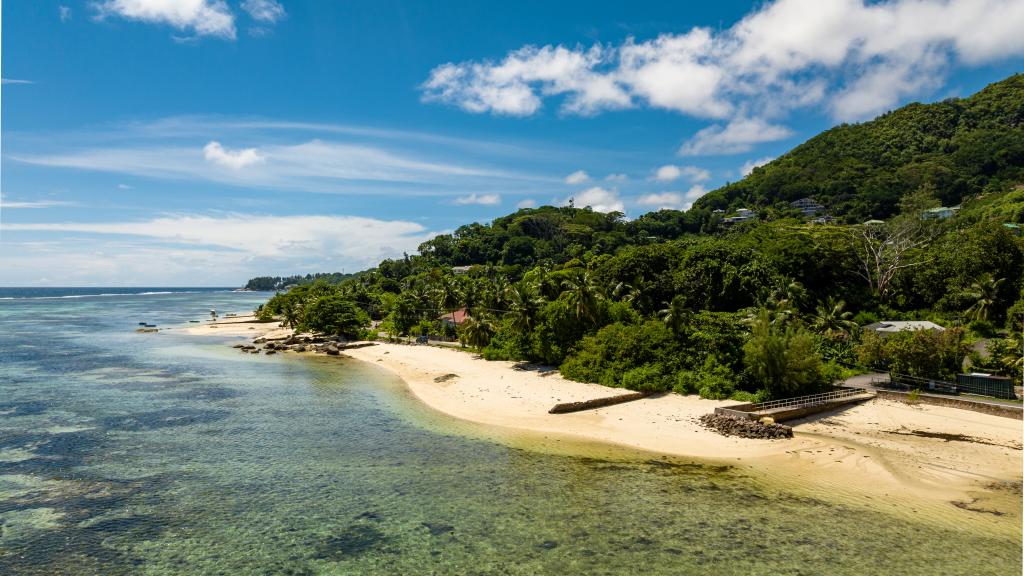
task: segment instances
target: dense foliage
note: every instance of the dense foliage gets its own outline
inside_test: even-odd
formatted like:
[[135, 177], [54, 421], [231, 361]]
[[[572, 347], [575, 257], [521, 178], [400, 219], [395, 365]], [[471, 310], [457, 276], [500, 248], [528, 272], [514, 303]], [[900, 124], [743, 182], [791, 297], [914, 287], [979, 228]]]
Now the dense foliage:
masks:
[[822, 133], [766, 165], [755, 169], [747, 178], [707, 194], [696, 203], [699, 208], [728, 210], [744, 206], [787, 210], [789, 202], [808, 196], [824, 205], [833, 215], [844, 217], [847, 222], [860, 222], [873, 218], [887, 218], [896, 212], [901, 196], [928, 184], [944, 206], [952, 206], [981, 193], [1006, 191], [1024, 178], [1024, 75], [1019, 74], [989, 86], [971, 97], [928, 104], [911, 104], [862, 124], [838, 126]]
[[[350, 336], [372, 317], [381, 332], [397, 337], [426, 334], [457, 338], [489, 359], [523, 360], [558, 366], [566, 378], [640, 390], [698, 393], [705, 397], [755, 399], [817, 391], [845, 373], [842, 367], [860, 364], [947, 378], [961, 367], [964, 343], [975, 337], [993, 338], [997, 358], [974, 355], [973, 365], [1008, 373], [1020, 370], [1020, 356], [1009, 352], [1013, 336], [999, 333], [1004, 327], [1019, 330], [1024, 318], [1024, 243], [1013, 226], [1024, 214], [1024, 192], [1008, 183], [1020, 183], [1024, 156], [1019, 157], [1022, 77], [1016, 76], [967, 100], [911, 106], [866, 124], [830, 131], [687, 212], [662, 210], [628, 221], [622, 215], [569, 207], [526, 208], [486, 224], [471, 224], [421, 244], [420, 254], [382, 261], [379, 266], [335, 283], [305, 281], [268, 301], [260, 313], [291, 325]], [[710, 208], [755, 200], [766, 206], [809, 194], [854, 217], [891, 216], [886, 222], [868, 225], [815, 225], [784, 209], [768, 211], [771, 217], [725, 229]], [[940, 334], [903, 334], [884, 342], [861, 334], [860, 326], [880, 320], [929, 319], [946, 326], [967, 326]], [[968, 195], [959, 214], [949, 219], [923, 219], [921, 210]], [[980, 170], [981, 149], [994, 143], [991, 167]], [[465, 309], [466, 320], [455, 330], [456, 310]]]

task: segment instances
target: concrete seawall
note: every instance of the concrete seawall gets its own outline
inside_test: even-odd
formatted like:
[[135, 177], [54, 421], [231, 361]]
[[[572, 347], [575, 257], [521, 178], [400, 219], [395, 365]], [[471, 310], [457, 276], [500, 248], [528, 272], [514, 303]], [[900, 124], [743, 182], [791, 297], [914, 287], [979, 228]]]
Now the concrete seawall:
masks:
[[986, 403], [928, 394], [918, 394], [916, 400], [910, 400], [910, 392], [876, 390], [876, 397], [891, 400], [907, 403], [918, 403], [962, 409], [1020, 420], [1024, 419], [1024, 410], [1021, 406], [1003, 405], [992, 403]]

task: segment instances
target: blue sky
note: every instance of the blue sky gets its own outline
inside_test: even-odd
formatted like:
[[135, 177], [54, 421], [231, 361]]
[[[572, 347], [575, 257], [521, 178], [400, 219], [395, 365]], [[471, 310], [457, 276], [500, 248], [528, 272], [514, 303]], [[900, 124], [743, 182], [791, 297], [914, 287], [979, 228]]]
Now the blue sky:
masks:
[[836, 123], [864, 120], [908, 102], [964, 96], [1020, 70], [1024, 54], [1024, 3], [1012, 0], [910, 1], [883, 2], [788, 0], [764, 3], [436, 2], [253, 0], [39, 0], [3, 3], [2, 26], [2, 194], [0, 220], [0, 285], [238, 285], [250, 276], [361, 269], [414, 248], [432, 235], [529, 206], [567, 202], [636, 215], [661, 207], [687, 208], [693, 200]]

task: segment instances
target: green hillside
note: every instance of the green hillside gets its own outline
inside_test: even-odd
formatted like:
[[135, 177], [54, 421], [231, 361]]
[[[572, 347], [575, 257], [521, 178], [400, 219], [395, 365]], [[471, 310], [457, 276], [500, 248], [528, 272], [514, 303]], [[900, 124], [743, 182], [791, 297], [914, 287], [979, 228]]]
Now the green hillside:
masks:
[[865, 123], [837, 126], [818, 135], [764, 166], [756, 168], [747, 178], [709, 193], [697, 202], [696, 207], [727, 209], [746, 205], [768, 207], [806, 197], [813, 198], [828, 208], [831, 213], [849, 222], [888, 217], [896, 212], [899, 199], [905, 194], [921, 187], [933, 187], [935, 196], [945, 205], [957, 205], [962, 199], [986, 192], [1003, 192], [1024, 179], [1024, 75], [1017, 74], [964, 99], [950, 99], [932, 104], [910, 104]]

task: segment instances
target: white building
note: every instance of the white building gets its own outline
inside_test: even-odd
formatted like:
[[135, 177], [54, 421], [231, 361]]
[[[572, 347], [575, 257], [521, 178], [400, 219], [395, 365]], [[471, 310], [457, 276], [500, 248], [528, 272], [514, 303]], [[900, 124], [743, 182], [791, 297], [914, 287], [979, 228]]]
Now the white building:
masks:
[[883, 336], [903, 331], [930, 330], [945, 331], [944, 327], [929, 321], [882, 321], [864, 326], [862, 330], [869, 331], [873, 331]]

